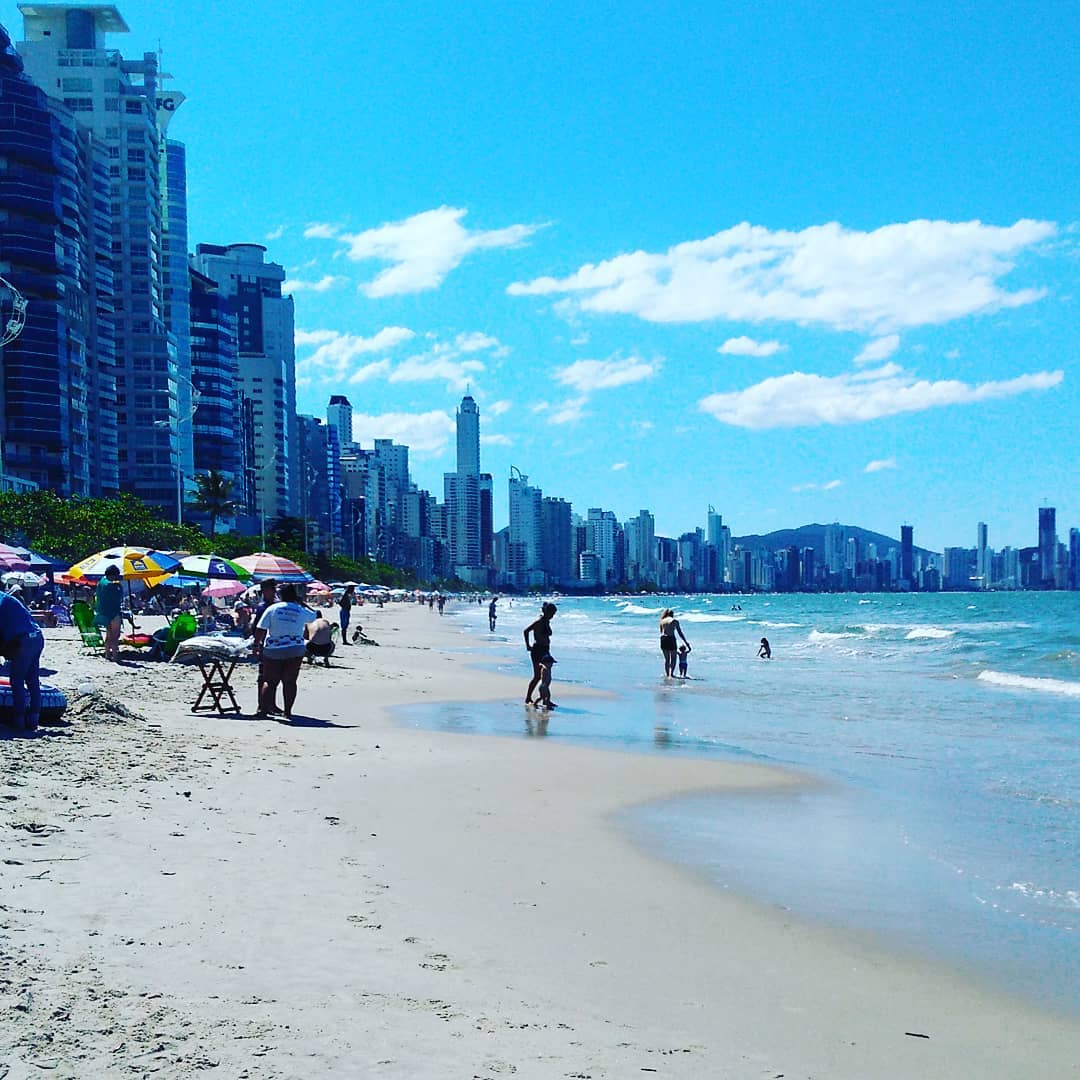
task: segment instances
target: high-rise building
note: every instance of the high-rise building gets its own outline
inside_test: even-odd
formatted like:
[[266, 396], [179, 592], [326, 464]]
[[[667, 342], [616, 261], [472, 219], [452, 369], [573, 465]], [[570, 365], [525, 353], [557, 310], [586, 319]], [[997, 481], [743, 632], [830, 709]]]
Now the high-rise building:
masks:
[[1069, 537], [1068, 566], [1069, 567], [1068, 586], [1069, 590], [1080, 590], [1080, 528], [1070, 528]]
[[457, 472], [444, 474], [444, 495], [448, 525], [450, 554], [455, 575], [474, 584], [486, 584], [493, 553], [490, 516], [483, 513], [485, 491], [490, 502], [492, 483], [490, 474], [480, 474], [479, 408], [471, 395], [465, 394], [456, 415]]
[[[108, 149], [113, 282], [116, 335], [116, 399], [119, 485], [149, 503], [169, 508], [177, 501], [183, 482], [182, 462], [191, 460], [191, 408], [184, 409], [190, 376], [186, 355], [177, 351], [177, 338], [170, 336], [164, 286], [168, 225], [180, 221], [182, 155], [175, 156], [172, 191], [167, 194], [162, 176], [163, 136], [158, 122], [160, 89], [157, 53], [145, 52], [139, 60], [126, 59], [106, 45], [106, 35], [129, 30], [112, 5], [22, 4], [25, 40], [18, 44], [29, 75], [75, 114], [79, 123]], [[188, 288], [185, 280], [178, 287], [182, 294]]]
[[62, 495], [112, 496], [118, 491], [111, 212], [107, 150], [80, 119], [82, 112], [51, 95], [61, 85], [50, 81], [47, 90], [35, 85], [5, 30], [0, 26], [0, 257], [5, 275], [29, 304], [23, 333], [0, 351], [0, 438], [4, 447], [0, 470], [13, 480], [52, 489]]
[[914, 559], [913, 526], [907, 525], [902, 525], [900, 530], [901, 536], [901, 543], [899, 577], [899, 587], [903, 590], [909, 590], [915, 588], [915, 570]]
[[543, 530], [542, 509], [542, 489], [528, 484], [528, 477], [512, 466], [509, 481], [509, 537], [507, 569], [511, 584], [519, 588], [545, 584], [542, 562]]
[[541, 505], [542, 551], [542, 564], [549, 583], [556, 585], [570, 584], [576, 577], [573, 554], [572, 508], [569, 502], [561, 498], [544, 497]]
[[627, 577], [630, 584], [656, 583], [655, 522], [653, 515], [648, 510], [642, 509], [637, 516], [626, 522], [624, 533], [626, 539]]
[[596, 508], [589, 508], [587, 517], [588, 535], [588, 548], [596, 557], [599, 569], [598, 582], [603, 585], [618, 583], [621, 559], [616, 557], [617, 547], [621, 549], [621, 532], [614, 512]]
[[326, 415], [327, 425], [336, 432], [339, 445], [344, 451], [353, 445], [353, 410], [348, 398], [343, 395], [332, 395], [327, 406]]
[[977, 536], [975, 564], [975, 580], [974, 584], [976, 589], [986, 589], [991, 585], [990, 574], [990, 555], [988, 547], [988, 526], [980, 521], [977, 526]]
[[1046, 589], [1055, 589], [1057, 555], [1056, 507], [1041, 507], [1038, 512], [1039, 587]]
[[244, 499], [242, 475], [241, 401], [238, 383], [237, 321], [233, 302], [221, 292], [216, 282], [194, 269], [189, 268], [192, 382], [198, 394], [198, 407], [192, 415], [193, 441], [193, 471], [200, 473], [213, 470], [233, 481], [233, 497], [242, 511], [253, 512]]
[[254, 421], [255, 497], [259, 516], [269, 521], [297, 513], [299, 488], [296, 422], [294, 323], [293, 297], [281, 295], [281, 285], [286, 276], [282, 266], [264, 261], [266, 248], [257, 244], [233, 244], [225, 246], [202, 243], [197, 245], [193, 263], [198, 271], [216, 282], [220, 291], [234, 303], [238, 322], [238, 374], [241, 393], [250, 401]]

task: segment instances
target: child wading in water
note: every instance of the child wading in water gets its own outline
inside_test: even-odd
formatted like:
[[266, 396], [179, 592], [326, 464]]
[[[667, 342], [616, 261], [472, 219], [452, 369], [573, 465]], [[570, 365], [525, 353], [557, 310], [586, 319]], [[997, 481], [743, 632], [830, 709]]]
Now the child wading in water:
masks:
[[688, 646], [684, 644], [679, 647], [678, 652], [678, 669], [680, 678], [688, 678], [688, 656], [689, 650]]
[[540, 679], [538, 693], [540, 706], [548, 709], [557, 707], [555, 703], [551, 701], [550, 687], [552, 674], [552, 667], [557, 661], [548, 653], [539, 661]]

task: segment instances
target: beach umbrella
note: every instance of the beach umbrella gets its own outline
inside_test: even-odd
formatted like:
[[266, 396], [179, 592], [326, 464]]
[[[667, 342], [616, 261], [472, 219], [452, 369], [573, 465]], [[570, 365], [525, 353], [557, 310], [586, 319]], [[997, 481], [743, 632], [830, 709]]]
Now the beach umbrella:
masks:
[[209, 598], [224, 598], [239, 595], [247, 591], [248, 586], [244, 582], [237, 580], [215, 580], [202, 590], [202, 596]]
[[15, 547], [15, 551], [28, 562], [30, 571], [40, 574], [66, 568], [66, 562], [52, 558], [24, 547]]
[[205, 578], [179, 573], [171, 573], [144, 579], [145, 584], [152, 589], [161, 586], [165, 586], [182, 589], [202, 587], [205, 583]]
[[181, 558], [178, 572], [186, 576], [195, 578], [237, 581], [249, 581], [253, 573], [237, 562], [214, 554], [207, 555], [189, 555]]
[[2, 574], [0, 578], [5, 586], [10, 586], [16, 584], [27, 587], [35, 587], [44, 584], [46, 579], [30, 571], [9, 571]]
[[142, 547], [121, 546], [95, 553], [70, 567], [67, 574], [72, 578], [101, 578], [109, 565], [119, 568], [121, 578], [125, 580], [143, 580], [162, 576], [172, 572], [179, 566], [178, 560], [162, 552]]
[[314, 576], [289, 559], [264, 552], [257, 552], [251, 555], [240, 557], [234, 561], [250, 572], [256, 582], [270, 578], [285, 583], [307, 583], [314, 580]]
[[25, 571], [29, 569], [29, 562], [19, 549], [0, 543], [0, 571]]
[[307, 591], [310, 593], [328, 593], [332, 592], [331, 586], [321, 581], [315, 580], [307, 584]]

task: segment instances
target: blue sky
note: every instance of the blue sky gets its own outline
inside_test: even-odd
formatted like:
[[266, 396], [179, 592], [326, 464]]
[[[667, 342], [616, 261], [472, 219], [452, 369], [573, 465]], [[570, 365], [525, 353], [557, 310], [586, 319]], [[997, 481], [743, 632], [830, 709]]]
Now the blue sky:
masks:
[[[702, 525], [710, 502], [737, 534], [839, 519], [892, 534], [909, 521], [921, 546], [974, 545], [977, 521], [989, 522], [991, 546], [1034, 544], [1038, 506], [1057, 505], [1059, 534], [1080, 523], [1077, 283], [1080, 269], [1077, 2], [997, 3], [856, 3], [506, 4], [364, 3], [161, 4], [134, 0], [117, 5], [133, 31], [110, 41], [130, 56], [162, 46], [165, 68], [188, 97], [169, 133], [188, 144], [190, 243], [260, 241], [287, 270], [295, 299], [300, 410], [322, 416], [330, 393], [349, 395], [362, 443], [386, 436], [410, 444], [413, 477], [441, 497], [443, 471], [453, 469], [453, 412], [467, 384], [482, 408], [482, 466], [496, 477], [496, 526], [505, 525], [506, 477], [514, 464], [547, 493], [629, 517], [646, 506], [668, 536]], [[0, 22], [21, 37], [17, 4], [2, 0]]]

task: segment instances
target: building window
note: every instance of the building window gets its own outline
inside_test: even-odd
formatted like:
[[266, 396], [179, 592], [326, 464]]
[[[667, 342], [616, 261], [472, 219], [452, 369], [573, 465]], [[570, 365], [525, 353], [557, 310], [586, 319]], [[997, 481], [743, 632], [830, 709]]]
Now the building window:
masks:
[[133, 98], [125, 100], [125, 112], [130, 115], [141, 115], [143, 110], [143, 102], [142, 98]]

